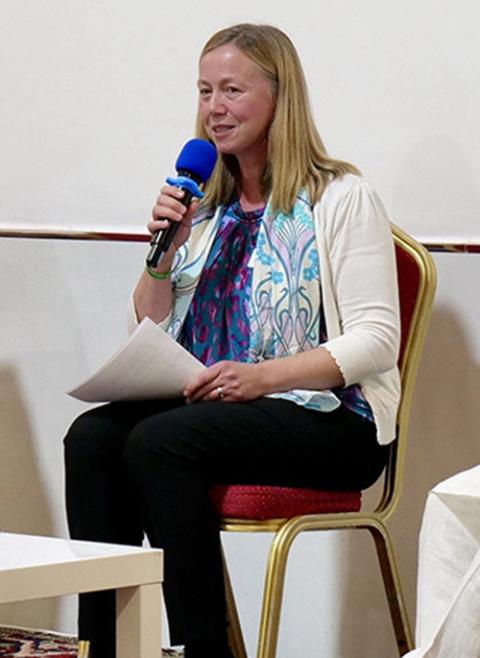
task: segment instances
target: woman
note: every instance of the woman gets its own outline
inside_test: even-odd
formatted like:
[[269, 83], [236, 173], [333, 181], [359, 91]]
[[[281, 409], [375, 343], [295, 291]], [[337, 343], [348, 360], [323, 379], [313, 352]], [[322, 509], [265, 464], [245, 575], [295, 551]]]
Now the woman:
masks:
[[[201, 656], [231, 657], [226, 638], [225, 608], [218, 527], [207, 494], [212, 483], [258, 483], [338, 489], [366, 488], [378, 478], [386, 459], [385, 445], [394, 439], [400, 385], [396, 365], [399, 341], [399, 320], [393, 245], [388, 220], [382, 203], [353, 166], [328, 157], [312, 120], [301, 65], [290, 39], [275, 27], [244, 24], [220, 31], [207, 42], [199, 59], [198, 136], [211, 140], [220, 154], [202, 204], [183, 208], [180, 189], [164, 186], [156, 202], [148, 228], [152, 234], [167, 227], [167, 220], [180, 224], [173, 243], [157, 268], [144, 271], [134, 293], [130, 315], [132, 327], [146, 315], [160, 324], [208, 367], [187, 386], [181, 399], [109, 404], [77, 418], [66, 438], [67, 510], [73, 538], [136, 544], [146, 532], [151, 544], [166, 549], [165, 595], [172, 643], [185, 644], [186, 658]], [[82, 597], [80, 607], [80, 638], [91, 640], [94, 658], [113, 657], [113, 599], [109, 594]]]

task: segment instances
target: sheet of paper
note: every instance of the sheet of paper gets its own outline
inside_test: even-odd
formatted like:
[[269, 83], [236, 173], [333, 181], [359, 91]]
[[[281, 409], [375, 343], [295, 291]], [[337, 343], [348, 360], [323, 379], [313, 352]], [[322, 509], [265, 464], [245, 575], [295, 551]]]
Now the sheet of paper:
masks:
[[76, 387], [67, 393], [73, 397], [88, 402], [99, 402], [125, 400], [133, 400], [176, 397], [182, 394], [184, 388], [205, 366], [188, 352], [163, 330], [146, 317], [137, 328], [123, 347], [118, 351], [100, 368]]

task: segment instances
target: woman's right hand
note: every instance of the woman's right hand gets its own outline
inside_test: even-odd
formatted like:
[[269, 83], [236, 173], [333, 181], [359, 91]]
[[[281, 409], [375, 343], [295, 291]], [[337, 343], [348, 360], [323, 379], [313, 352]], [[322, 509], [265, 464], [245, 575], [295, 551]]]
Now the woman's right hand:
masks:
[[187, 209], [181, 201], [184, 195], [184, 191], [177, 187], [166, 185], [161, 188], [160, 193], [152, 210], [152, 221], [148, 222], [147, 229], [152, 235], [160, 231], [167, 229], [170, 221], [179, 223], [178, 229], [173, 239], [172, 244], [175, 250], [179, 248], [188, 238], [191, 232], [192, 218], [198, 207], [199, 201], [194, 199]]

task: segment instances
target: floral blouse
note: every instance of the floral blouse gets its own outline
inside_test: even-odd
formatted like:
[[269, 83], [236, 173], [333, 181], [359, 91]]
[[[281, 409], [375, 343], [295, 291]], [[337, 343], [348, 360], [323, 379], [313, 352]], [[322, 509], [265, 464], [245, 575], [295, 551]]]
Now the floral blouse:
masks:
[[[253, 339], [251, 298], [252, 292], [252, 274], [251, 259], [257, 246], [257, 257], [264, 260], [270, 257], [261, 247], [265, 238], [259, 231], [265, 209], [247, 212], [242, 209], [238, 199], [234, 199], [224, 210], [219, 226], [178, 339], [181, 344], [208, 367], [220, 360], [231, 360], [245, 362], [256, 360], [252, 348]], [[295, 261], [293, 271], [301, 271], [303, 279], [307, 281], [317, 281], [320, 289], [320, 268], [313, 227], [308, 226], [294, 237], [294, 244], [289, 245], [289, 258]], [[371, 410], [358, 385], [348, 387], [335, 389], [331, 392], [347, 407], [373, 422]], [[311, 325], [317, 344], [326, 341], [325, 322], [321, 307], [313, 314]], [[307, 402], [292, 391], [271, 396], [287, 399], [312, 409], [328, 411], [334, 408], [331, 404]], [[262, 358], [275, 358], [278, 347], [272, 343], [262, 346]], [[284, 272], [272, 270], [272, 276], [276, 285], [283, 283]], [[261, 305], [264, 314], [269, 317], [273, 310]], [[283, 331], [289, 331], [289, 327], [285, 326]], [[297, 294], [303, 294], [299, 288]], [[269, 321], [265, 316], [262, 321]]]

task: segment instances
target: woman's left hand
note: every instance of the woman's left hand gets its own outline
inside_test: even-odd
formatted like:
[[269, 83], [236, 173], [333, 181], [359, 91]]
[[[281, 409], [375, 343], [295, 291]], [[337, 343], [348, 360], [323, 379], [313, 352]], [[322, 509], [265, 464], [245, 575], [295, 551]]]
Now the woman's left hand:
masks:
[[230, 402], [241, 402], [251, 400], [259, 397], [266, 391], [262, 390], [257, 364], [245, 363], [230, 361], [221, 361], [201, 372], [184, 390], [184, 394], [188, 403], [200, 401], [211, 401], [220, 400]]

